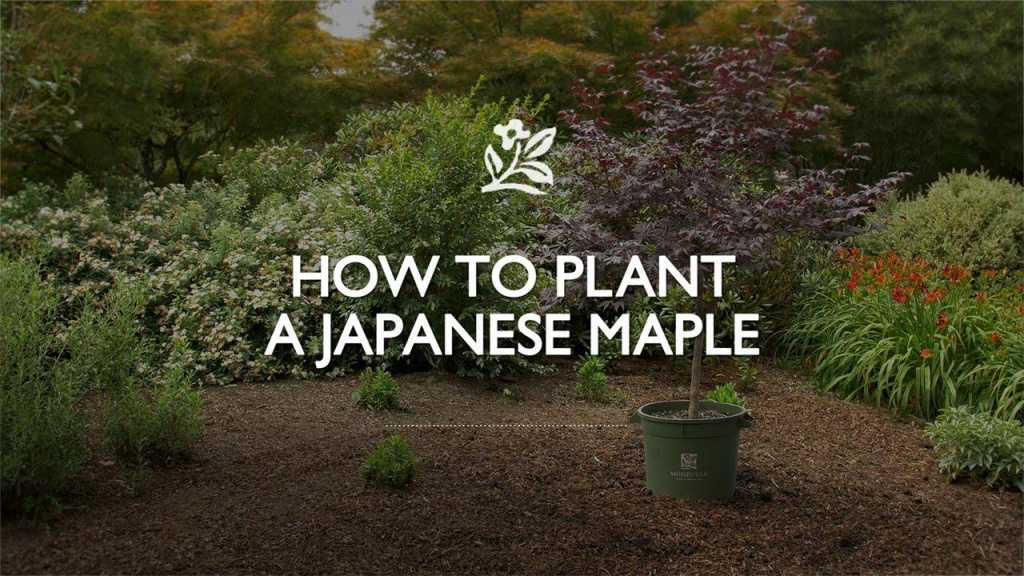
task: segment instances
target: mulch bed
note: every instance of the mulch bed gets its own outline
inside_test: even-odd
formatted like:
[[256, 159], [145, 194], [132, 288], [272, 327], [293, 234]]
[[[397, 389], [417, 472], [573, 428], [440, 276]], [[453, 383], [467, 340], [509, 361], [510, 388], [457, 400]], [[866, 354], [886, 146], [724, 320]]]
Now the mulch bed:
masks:
[[[571, 369], [564, 365], [558, 374], [520, 379], [511, 384], [520, 401], [513, 402], [475, 382], [422, 374], [399, 376], [404, 410], [380, 415], [353, 407], [354, 379], [240, 385], [206, 390], [206, 433], [191, 463], [154, 473], [141, 496], [132, 497], [113, 466], [97, 463], [64, 514], [47, 528], [7, 522], [2, 528], [2, 572], [7, 573], [481, 573], [954, 573], [1022, 573], [1023, 501], [1020, 493], [996, 493], [977, 483], [949, 485], [938, 472], [935, 455], [921, 435], [921, 426], [869, 406], [850, 404], [813, 392], [797, 373], [762, 366], [759, 389], [746, 395], [758, 422], [742, 432], [738, 488], [733, 502], [690, 502], [648, 495], [644, 485], [642, 435], [636, 426], [621, 426], [640, 403], [682, 397], [688, 371], [665, 362], [633, 360], [615, 369], [609, 383], [630, 394], [630, 406], [585, 404], [571, 399]], [[372, 447], [395, 431], [403, 433], [422, 462], [421, 475], [404, 491], [365, 487], [357, 469]], [[394, 428], [401, 424], [528, 424], [598, 424], [594, 427], [498, 427]], [[708, 368], [707, 386], [732, 376], [726, 368]]]

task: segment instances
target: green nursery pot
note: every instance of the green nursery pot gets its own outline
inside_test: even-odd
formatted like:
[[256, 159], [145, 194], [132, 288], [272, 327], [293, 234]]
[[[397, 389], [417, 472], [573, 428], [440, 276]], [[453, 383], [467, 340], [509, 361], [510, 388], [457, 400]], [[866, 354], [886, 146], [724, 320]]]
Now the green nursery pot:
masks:
[[655, 417], [654, 413], [688, 409], [689, 401], [667, 401], [647, 404], [639, 408], [629, 421], [641, 424], [644, 434], [646, 481], [647, 487], [653, 493], [688, 499], [732, 499], [735, 490], [738, 450], [739, 429], [751, 426], [754, 419], [746, 409], [736, 405], [712, 402], [700, 402], [700, 410], [716, 410], [727, 416], [712, 419], [686, 420]]

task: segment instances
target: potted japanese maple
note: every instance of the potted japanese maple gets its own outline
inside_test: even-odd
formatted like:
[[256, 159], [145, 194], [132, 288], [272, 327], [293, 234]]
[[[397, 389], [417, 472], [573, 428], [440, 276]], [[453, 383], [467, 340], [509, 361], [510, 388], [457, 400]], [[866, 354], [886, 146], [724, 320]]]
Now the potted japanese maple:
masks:
[[[851, 225], [904, 176], [899, 173], [871, 186], [847, 186], [849, 168], [810, 167], [805, 152], [830, 150], [836, 161], [864, 158], [846, 154], [835, 137], [828, 107], [812, 103], [814, 86], [824, 86], [822, 64], [830, 53], [824, 49], [805, 59], [796, 50], [810, 21], [802, 10], [777, 30], [757, 33], [744, 47], [695, 46], [684, 54], [658, 53], [639, 55], [629, 74], [616, 74], [611, 64], [603, 67], [598, 87], [579, 79], [574, 88], [578, 106], [560, 114], [574, 133], [564, 158], [570, 169], [557, 184], [572, 210], [548, 213], [537, 231], [544, 237], [546, 254], [595, 254], [609, 276], [622, 273], [613, 263], [626, 263], [633, 254], [644, 256], [653, 272], [658, 256], [667, 256], [672, 262], [687, 262], [691, 254], [729, 254], [748, 269], [764, 269], [770, 262], [776, 240], [785, 237], [832, 239], [854, 231]], [[700, 402], [700, 390], [704, 337], [695, 338], [688, 399], [644, 406], [636, 413], [644, 425], [648, 488], [655, 492], [695, 498], [730, 498], [733, 492], [738, 447], [737, 430], [750, 422], [743, 407]], [[700, 270], [694, 307], [701, 318], [711, 311], [702, 280], [708, 270]], [[624, 310], [629, 300], [612, 302], [612, 309]], [[587, 302], [573, 293], [570, 285], [567, 300]], [[623, 109], [632, 112], [623, 122]]]

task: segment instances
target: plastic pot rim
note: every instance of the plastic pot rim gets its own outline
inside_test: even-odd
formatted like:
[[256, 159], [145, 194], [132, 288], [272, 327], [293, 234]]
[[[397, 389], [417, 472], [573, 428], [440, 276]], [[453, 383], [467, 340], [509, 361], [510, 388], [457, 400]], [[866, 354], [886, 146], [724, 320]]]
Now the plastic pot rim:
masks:
[[720, 417], [710, 418], [686, 419], [657, 417], [647, 412], [660, 405], [670, 405], [689, 404], [689, 400], [671, 400], [647, 403], [639, 407], [635, 414], [637, 424], [641, 420], [667, 424], [706, 425], [712, 425], [734, 420], [752, 421], [753, 419], [748, 409], [740, 405], [716, 402], [703, 401], [698, 404], [712, 408], [716, 406], [723, 406], [738, 409], [738, 412]]

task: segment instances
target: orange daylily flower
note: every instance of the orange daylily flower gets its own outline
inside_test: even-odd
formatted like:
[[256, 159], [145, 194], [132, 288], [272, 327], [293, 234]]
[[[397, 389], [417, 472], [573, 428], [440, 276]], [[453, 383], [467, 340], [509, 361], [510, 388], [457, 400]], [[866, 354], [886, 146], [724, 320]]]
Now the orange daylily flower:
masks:
[[894, 302], [899, 303], [906, 303], [908, 300], [907, 290], [903, 288], [897, 288], [892, 291], [892, 297]]

